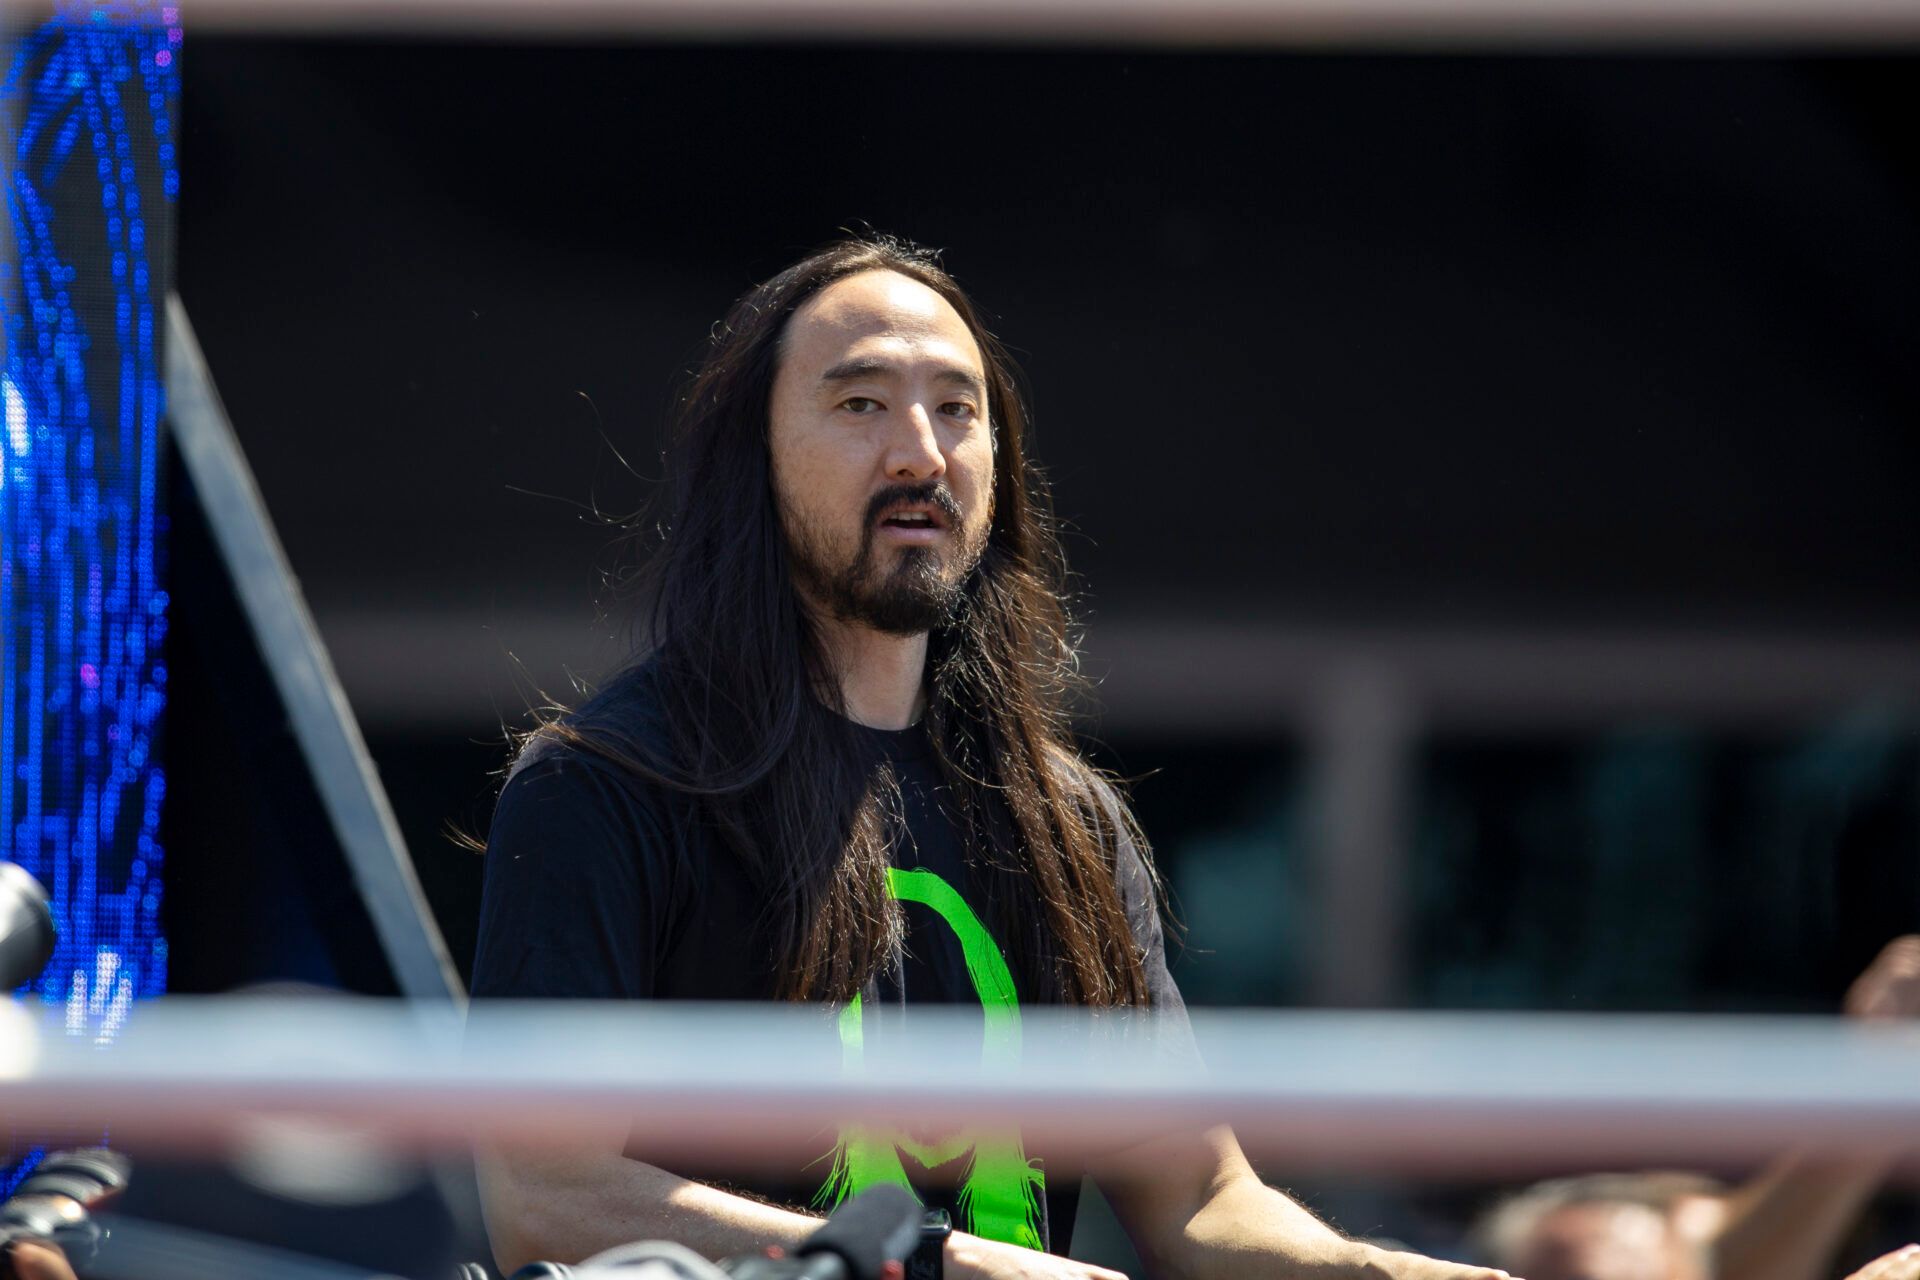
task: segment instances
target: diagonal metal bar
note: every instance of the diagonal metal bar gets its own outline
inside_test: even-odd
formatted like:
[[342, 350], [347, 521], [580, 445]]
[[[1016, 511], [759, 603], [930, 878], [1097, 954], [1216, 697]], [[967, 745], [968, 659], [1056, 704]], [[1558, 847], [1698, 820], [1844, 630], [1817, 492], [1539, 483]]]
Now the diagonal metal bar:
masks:
[[464, 989], [427, 904], [397, 824], [351, 710], [220, 400], [179, 297], [168, 300], [166, 346], [167, 423], [181, 464], [185, 466], [294, 735], [402, 993], [413, 998], [464, 1002]]

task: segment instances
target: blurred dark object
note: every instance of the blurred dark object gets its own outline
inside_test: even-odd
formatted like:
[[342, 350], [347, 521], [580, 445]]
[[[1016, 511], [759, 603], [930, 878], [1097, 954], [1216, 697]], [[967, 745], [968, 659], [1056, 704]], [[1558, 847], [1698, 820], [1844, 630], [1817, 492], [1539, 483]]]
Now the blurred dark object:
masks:
[[0, 861], [0, 991], [11, 990], [36, 979], [52, 955], [56, 934], [45, 889], [30, 873], [10, 862]]
[[[0, 1280], [65, 1280], [67, 1265], [96, 1280], [214, 1280], [271, 1275], [280, 1280], [358, 1280], [370, 1276], [444, 1280], [457, 1273], [448, 1214], [437, 1190], [419, 1166], [382, 1157], [361, 1139], [284, 1122], [241, 1144], [231, 1167], [168, 1165], [144, 1162], [137, 1179], [126, 1156], [101, 1147], [50, 1154], [0, 1208]], [[20, 1241], [48, 1247], [41, 1251], [12, 1249]], [[95, 1216], [111, 1204], [114, 1213]]]
[[[449, 1170], [394, 1153], [373, 1131], [342, 1122], [260, 1115], [249, 1117], [217, 1161], [141, 1160], [141, 1173], [117, 1206], [117, 1216], [163, 1226], [175, 1234], [156, 1238], [155, 1246], [183, 1259], [194, 1252], [226, 1253], [236, 1274], [245, 1272], [231, 1246], [244, 1244], [297, 1256], [306, 1268], [332, 1263], [331, 1271], [372, 1271], [420, 1280], [447, 1280], [458, 1257], [467, 1256], [485, 1240], [462, 1198], [471, 1194]], [[319, 1000], [350, 999], [337, 992], [303, 983], [276, 982], [252, 985], [228, 998], [243, 1002], [249, 996], [301, 996]], [[191, 1235], [206, 1236], [205, 1245], [192, 1245]]]
[[[118, 1196], [128, 1184], [129, 1163], [125, 1157], [103, 1147], [59, 1152], [47, 1157], [0, 1208], [0, 1277], [13, 1280], [14, 1270], [7, 1264], [15, 1242], [25, 1241], [52, 1246], [67, 1261], [84, 1267], [96, 1253], [103, 1234], [92, 1214]], [[51, 1258], [35, 1257], [17, 1271], [21, 1280], [34, 1280], [35, 1276], [60, 1275]]]
[[225, 1164], [142, 1162], [140, 1176], [117, 1206], [116, 1219], [133, 1219], [221, 1242], [294, 1253], [312, 1262], [331, 1262], [335, 1271], [375, 1272], [415, 1280], [445, 1280], [456, 1272], [455, 1230], [446, 1202], [428, 1172], [419, 1165], [387, 1157], [363, 1138], [330, 1130], [263, 1129]]
[[[370, 1276], [444, 1280], [456, 1274], [448, 1213], [436, 1190], [419, 1166], [385, 1157], [364, 1138], [289, 1122], [263, 1122], [237, 1147], [230, 1167], [143, 1164], [137, 1179], [126, 1156], [101, 1147], [49, 1155], [0, 1208], [0, 1280], [67, 1280], [69, 1266], [93, 1280], [246, 1280], [269, 1275], [279, 1280], [362, 1280]], [[45, 1250], [13, 1250], [18, 1241], [48, 1246]]]

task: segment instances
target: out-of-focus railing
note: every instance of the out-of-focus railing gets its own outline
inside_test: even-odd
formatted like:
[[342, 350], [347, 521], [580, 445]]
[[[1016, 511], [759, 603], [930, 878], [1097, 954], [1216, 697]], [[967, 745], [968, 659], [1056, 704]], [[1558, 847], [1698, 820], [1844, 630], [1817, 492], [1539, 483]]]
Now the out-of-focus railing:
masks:
[[377, 1000], [164, 998], [139, 1007], [111, 1053], [39, 1021], [31, 1005], [0, 1006], [0, 1113], [19, 1133], [107, 1125], [118, 1142], [208, 1149], [278, 1116], [354, 1124], [397, 1150], [448, 1149], [475, 1139], [551, 1144], [594, 1132], [631, 1132], [652, 1151], [736, 1163], [803, 1148], [832, 1124], [946, 1126], [1017, 1123], [1031, 1146], [1066, 1156], [1110, 1154], [1174, 1131], [1230, 1122], [1251, 1151], [1315, 1167], [1455, 1175], [1550, 1166], [1574, 1153], [1594, 1163], [1736, 1163], [1814, 1141], [1827, 1151], [1900, 1152], [1920, 1135], [1920, 1028], [1801, 1018], [1202, 1012], [1165, 1035], [1144, 1015], [1095, 1017], [1040, 1008], [1023, 1012], [1017, 1057], [982, 1057], [979, 1011], [915, 1009], [906, 1025], [868, 1036], [860, 1069], [846, 1069], [832, 1017], [814, 1008], [667, 1004], [482, 1004], [467, 1021], [443, 1006]]
[[364, 36], [398, 32], [480, 36], [572, 33], [712, 38], [888, 38], [1135, 43], [1169, 46], [1355, 44], [1409, 46], [1702, 42], [1851, 45], [1920, 39], [1920, 7], [1906, 0], [1831, 0], [1814, 6], [1790, 0], [1132, 0], [538, 0], [200, 0], [191, 9], [195, 30], [347, 31]]

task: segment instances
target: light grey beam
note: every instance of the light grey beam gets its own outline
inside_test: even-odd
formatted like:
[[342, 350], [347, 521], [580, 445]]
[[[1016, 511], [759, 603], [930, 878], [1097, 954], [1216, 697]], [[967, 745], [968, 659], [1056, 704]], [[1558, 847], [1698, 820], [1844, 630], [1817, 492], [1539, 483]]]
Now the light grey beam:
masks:
[[1670, 45], [1880, 47], [1920, 41], [1920, 7], [1908, 0], [1476, 0], [195, 0], [188, 19], [194, 31], [304, 32], [358, 35], [427, 34], [447, 38], [866, 39], [1205, 47], [1363, 47], [1411, 50], [1434, 49]]
[[628, 1002], [475, 1004], [466, 1025], [443, 1002], [422, 1013], [398, 1001], [169, 998], [138, 1006], [110, 1053], [68, 1035], [45, 1009], [0, 1002], [0, 1111], [22, 1135], [48, 1124], [111, 1125], [117, 1142], [204, 1150], [299, 1116], [398, 1150], [456, 1150], [476, 1135], [544, 1145], [629, 1129], [647, 1152], [720, 1167], [819, 1147], [834, 1124], [910, 1125], [921, 1131], [1017, 1124], [1029, 1150], [1065, 1158], [1109, 1152], [1170, 1131], [1230, 1122], [1246, 1145], [1287, 1167], [1473, 1176], [1582, 1161], [1593, 1167], [1754, 1163], [1800, 1142], [1830, 1150], [1912, 1156], [1920, 1142], [1920, 1029], [1909, 1023], [1859, 1024], [1839, 1018], [1196, 1011], [1191, 1032], [1206, 1066], [1197, 1069], [1183, 1037], [1156, 1045], [1143, 1023], [1110, 1017], [1094, 1026], [1062, 1009], [1022, 1009], [1015, 1051], [982, 1055], [979, 1010], [915, 1009], [909, 1035], [869, 1036], [861, 1069], [845, 1070], [834, 1011], [801, 1007]]
[[[1830, 637], [1761, 631], [1313, 626], [1113, 617], [1088, 631], [1084, 666], [1099, 682], [1099, 732], [1227, 739], [1295, 737], [1323, 724], [1330, 691], [1357, 669], [1391, 681], [1424, 732], [1580, 733], [1654, 718], [1731, 729], [1787, 727], [1866, 705], [1920, 706], [1920, 635]], [[443, 612], [323, 608], [319, 623], [362, 721], [385, 729], [468, 732], [521, 721], [538, 688], [564, 699], [572, 676], [602, 675], [618, 665], [626, 651], [583, 601], [568, 611]]]
[[464, 990], [417, 879], [403, 839], [357, 725], [219, 398], [181, 301], [173, 294], [168, 301], [165, 347], [167, 424], [178, 461], [185, 467], [300, 750], [402, 993], [413, 998], [463, 1002]]

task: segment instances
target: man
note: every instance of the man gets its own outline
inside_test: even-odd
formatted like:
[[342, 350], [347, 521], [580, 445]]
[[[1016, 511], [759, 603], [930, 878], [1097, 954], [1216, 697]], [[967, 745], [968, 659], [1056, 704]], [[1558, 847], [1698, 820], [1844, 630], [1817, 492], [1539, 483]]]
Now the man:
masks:
[[[1703, 1175], [1672, 1171], [1592, 1174], [1537, 1183], [1504, 1200], [1483, 1216], [1474, 1231], [1478, 1253], [1500, 1266], [1542, 1280], [1826, 1280], [1861, 1214], [1907, 1144], [1895, 1138], [1881, 1152], [1798, 1150], [1781, 1155], [1739, 1187], [1730, 1189]], [[1850, 1018], [1871, 1022], [1920, 1019], [1920, 935], [1906, 935], [1889, 942], [1848, 988], [1842, 1008]], [[1912, 1252], [1896, 1252], [1867, 1265], [1859, 1275], [1911, 1275], [1920, 1264]]]
[[[834, 1005], [850, 1052], [871, 1017], [909, 1002], [981, 1002], [1002, 1026], [1026, 1002], [1184, 1011], [1165, 965], [1152, 873], [1116, 792], [1076, 753], [1067, 711], [1076, 663], [1062, 604], [1064, 569], [1040, 482], [1025, 458], [1025, 417], [1009, 360], [933, 256], [887, 239], [835, 244], [751, 291], [728, 314], [678, 408], [659, 543], [648, 562], [645, 657], [579, 710], [550, 721], [525, 746], [498, 805], [489, 844], [475, 995], [804, 1000]], [[943, 1254], [950, 1277], [1118, 1279], [1065, 1257], [1080, 1172], [1048, 1165], [1013, 1137], [847, 1134], [770, 1189], [775, 1205], [651, 1166], [614, 1133], [598, 1151], [489, 1159], [482, 1174], [490, 1230], [503, 1268], [538, 1258], [566, 1261], [639, 1237], [676, 1239], [713, 1258], [795, 1243], [818, 1223], [809, 1215], [877, 1181], [909, 1179], [924, 1198], [953, 1207], [957, 1228]], [[1150, 1270], [1200, 1280], [1303, 1276], [1483, 1280], [1496, 1274], [1351, 1243], [1257, 1179], [1227, 1131], [1161, 1142], [1147, 1163], [1158, 1175], [1102, 1182]]]
[[1535, 1184], [1500, 1204], [1475, 1231], [1483, 1254], [1535, 1280], [1704, 1280], [1710, 1274], [1708, 1248], [1684, 1229], [1675, 1209], [1694, 1198], [1716, 1196], [1720, 1188], [1709, 1180], [1682, 1174], [1590, 1174]]

